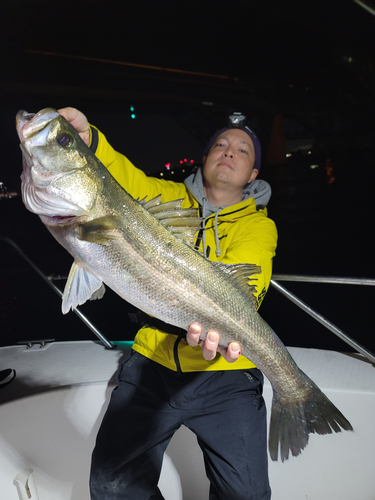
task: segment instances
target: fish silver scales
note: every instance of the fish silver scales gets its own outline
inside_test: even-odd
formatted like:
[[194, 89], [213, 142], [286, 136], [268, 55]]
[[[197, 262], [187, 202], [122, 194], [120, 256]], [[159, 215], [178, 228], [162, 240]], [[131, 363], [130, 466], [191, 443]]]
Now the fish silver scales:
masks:
[[308, 442], [309, 434], [313, 432], [323, 434], [353, 429], [348, 421], [311, 380], [298, 367], [278, 337], [257, 312], [254, 304], [253, 289], [248, 285], [249, 275], [259, 273], [259, 268], [246, 264], [230, 266], [210, 262], [185, 243], [191, 243], [200, 221], [188, 210], [181, 210], [181, 199], [162, 205], [160, 199], [141, 202], [134, 200], [112, 177], [81, 140], [75, 130], [54, 110], [48, 108], [34, 115], [19, 111], [16, 120], [23, 153], [22, 196], [27, 208], [38, 215], [53, 235], [75, 258], [64, 292], [63, 313], [91, 298], [99, 298], [104, 294], [103, 281], [126, 300], [147, 313], [175, 326], [185, 329], [195, 320], [202, 325], [204, 334], [212, 327], [220, 332], [223, 345], [235, 339], [241, 344], [243, 354], [256, 364], [270, 381], [273, 391], [269, 440], [269, 450], [272, 460], [287, 459], [290, 453], [297, 456]]

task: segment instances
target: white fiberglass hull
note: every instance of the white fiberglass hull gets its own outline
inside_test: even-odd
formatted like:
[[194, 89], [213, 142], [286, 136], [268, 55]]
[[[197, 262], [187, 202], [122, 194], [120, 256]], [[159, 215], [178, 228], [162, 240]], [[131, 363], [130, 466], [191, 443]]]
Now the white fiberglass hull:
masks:
[[[89, 500], [88, 480], [91, 454], [97, 432], [113, 387], [118, 364], [129, 348], [128, 344], [110, 352], [94, 342], [66, 342], [50, 344], [44, 347], [34, 346], [30, 349], [22, 346], [0, 348], [1, 369], [12, 368], [17, 372], [16, 378], [0, 391], [0, 486], [1, 498], [7, 500]], [[312, 349], [290, 348], [291, 353], [299, 365], [321, 388], [353, 425], [354, 431], [322, 436], [311, 435], [309, 444], [300, 456], [283, 463], [269, 461], [271, 487], [275, 500], [374, 500], [375, 478], [373, 471], [373, 451], [375, 447], [375, 368], [359, 356]], [[205, 476], [203, 459], [194, 435], [183, 426], [173, 438], [167, 450], [159, 485], [166, 500], [203, 500], [208, 498], [208, 482]], [[271, 403], [271, 386], [266, 380], [264, 394], [267, 406]]]

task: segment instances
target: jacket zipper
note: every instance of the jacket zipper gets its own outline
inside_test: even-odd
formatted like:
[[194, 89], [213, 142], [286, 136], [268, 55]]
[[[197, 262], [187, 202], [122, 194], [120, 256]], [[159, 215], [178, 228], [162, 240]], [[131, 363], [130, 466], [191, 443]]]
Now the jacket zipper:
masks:
[[179, 344], [182, 339], [183, 335], [184, 334], [180, 333], [177, 338], [174, 344], [173, 350], [174, 356], [174, 360], [176, 365], [177, 371], [177, 375], [179, 375], [179, 377], [182, 373], [180, 362], [178, 354], [178, 348]]

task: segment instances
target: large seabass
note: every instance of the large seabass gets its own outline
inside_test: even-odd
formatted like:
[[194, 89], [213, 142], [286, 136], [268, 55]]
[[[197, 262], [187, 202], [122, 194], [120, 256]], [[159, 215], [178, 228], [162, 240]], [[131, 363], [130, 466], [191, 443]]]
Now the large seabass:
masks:
[[350, 423], [309, 378], [299, 369], [278, 337], [256, 311], [252, 288], [248, 284], [248, 277], [259, 272], [259, 268], [246, 264], [230, 266], [211, 262], [190, 247], [200, 222], [194, 209], [180, 210], [180, 201], [163, 204], [159, 198], [148, 201], [135, 201], [114, 179], [83, 142], [72, 126], [53, 109], [47, 108], [34, 115], [21, 110], [17, 115], [16, 121], [23, 157], [22, 190], [23, 201], [28, 209], [37, 214], [56, 239], [75, 258], [63, 295], [63, 313], [91, 298], [100, 298], [104, 292], [103, 282], [130, 303], [147, 313], [165, 322], [185, 329], [194, 321], [200, 322], [205, 333], [212, 327], [220, 332], [223, 345], [236, 339], [241, 345], [243, 354], [259, 367], [273, 386], [273, 398], [269, 437], [269, 450], [272, 460], [287, 459], [290, 453], [297, 456], [308, 442], [309, 433], [326, 434], [343, 429], [352, 430]]

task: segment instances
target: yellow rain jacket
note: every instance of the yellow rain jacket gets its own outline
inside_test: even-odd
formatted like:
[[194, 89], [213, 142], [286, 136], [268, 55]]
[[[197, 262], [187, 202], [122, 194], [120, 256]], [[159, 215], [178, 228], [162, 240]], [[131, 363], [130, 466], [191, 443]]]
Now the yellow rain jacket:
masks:
[[[205, 219], [206, 248], [210, 248], [209, 259], [213, 261], [220, 261], [227, 264], [246, 263], [258, 265], [263, 269], [260, 274], [251, 277], [250, 284], [256, 286], [256, 296], [259, 307], [269, 286], [272, 272], [272, 260], [274, 256], [277, 242], [277, 232], [274, 222], [267, 217], [267, 208], [257, 209], [253, 197], [234, 205], [221, 209], [215, 219], [215, 213]], [[254, 364], [242, 355], [235, 363], [228, 363], [219, 353], [213, 361], [207, 361], [203, 358], [201, 347], [192, 347], [180, 336], [165, 332], [155, 327], [142, 327], [135, 337], [133, 349], [150, 359], [174, 371], [180, 370], [184, 372], [243, 369], [255, 368]], [[113, 149], [102, 133], [92, 126], [90, 147], [99, 159], [119, 183], [123, 187], [136, 199], [151, 199], [161, 193], [163, 202], [182, 199], [182, 208], [199, 207], [198, 202], [184, 184], [146, 176], [144, 172], [138, 169], [124, 156]], [[220, 255], [216, 255], [217, 243], [219, 243]], [[202, 250], [202, 241], [199, 246]]]

